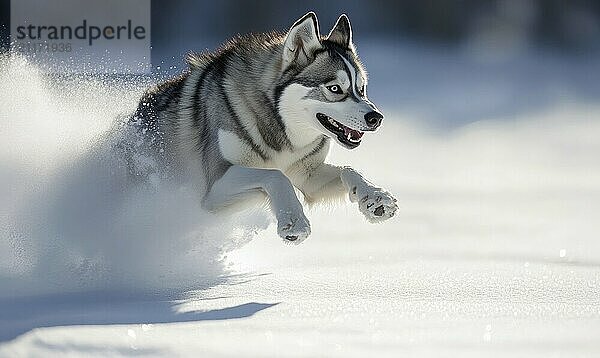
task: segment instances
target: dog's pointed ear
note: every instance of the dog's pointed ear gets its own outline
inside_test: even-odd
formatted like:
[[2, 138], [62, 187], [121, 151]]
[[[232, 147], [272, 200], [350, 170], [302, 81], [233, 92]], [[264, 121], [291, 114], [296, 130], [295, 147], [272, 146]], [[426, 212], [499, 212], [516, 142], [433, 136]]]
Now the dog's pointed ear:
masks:
[[284, 42], [283, 55], [283, 70], [291, 65], [296, 64], [302, 66], [306, 65], [313, 60], [315, 51], [321, 48], [320, 36], [317, 18], [314, 12], [310, 12], [295, 22], [287, 34]]
[[342, 14], [338, 19], [336, 23], [330, 32], [326, 39], [343, 47], [344, 48], [350, 49], [352, 45], [352, 31], [349, 19], [346, 14]]

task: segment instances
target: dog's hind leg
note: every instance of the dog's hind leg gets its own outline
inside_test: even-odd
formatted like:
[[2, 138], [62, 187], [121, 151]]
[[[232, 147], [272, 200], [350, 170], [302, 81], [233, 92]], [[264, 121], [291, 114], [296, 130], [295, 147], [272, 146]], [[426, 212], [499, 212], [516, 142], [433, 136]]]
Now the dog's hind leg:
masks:
[[225, 172], [223, 176], [212, 185], [202, 202], [204, 208], [214, 212], [245, 204], [249, 202], [256, 203], [257, 199], [261, 201], [268, 199], [272, 211], [277, 219], [278, 233], [284, 239], [298, 243], [310, 236], [310, 224], [304, 213], [302, 205], [299, 200], [290, 181], [281, 171], [274, 169], [268, 169], [250, 168], [237, 165], [233, 165]]

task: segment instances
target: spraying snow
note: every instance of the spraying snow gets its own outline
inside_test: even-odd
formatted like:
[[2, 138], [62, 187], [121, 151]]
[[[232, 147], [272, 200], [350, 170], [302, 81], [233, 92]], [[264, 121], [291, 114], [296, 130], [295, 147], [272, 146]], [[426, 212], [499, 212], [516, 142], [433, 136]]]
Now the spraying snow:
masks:
[[[2, 234], [0, 244], [0, 298], [36, 294], [95, 291], [99, 290], [126, 293], [151, 291], [174, 293], [212, 283], [227, 273], [223, 259], [227, 252], [249, 240], [257, 229], [269, 225], [267, 218], [258, 214], [246, 213], [234, 218], [223, 218], [205, 213], [199, 206], [197, 196], [185, 187], [160, 183], [144, 178], [132, 188], [127, 178], [129, 168], [125, 167], [117, 138], [106, 134], [132, 113], [140, 96], [151, 81], [144, 78], [113, 79], [88, 77], [47, 77], [20, 57], [0, 57], [0, 98], [4, 99], [0, 111], [3, 145], [0, 154], [2, 189]], [[134, 152], [135, 160], [140, 166], [153, 165], [143, 152]], [[133, 143], [136, 138], [126, 139]]]

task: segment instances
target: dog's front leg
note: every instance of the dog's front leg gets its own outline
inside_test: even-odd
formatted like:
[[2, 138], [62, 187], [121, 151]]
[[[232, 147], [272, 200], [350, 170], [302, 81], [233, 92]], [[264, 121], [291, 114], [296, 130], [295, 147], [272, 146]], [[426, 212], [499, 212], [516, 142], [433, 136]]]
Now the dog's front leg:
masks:
[[396, 199], [386, 190], [376, 186], [371, 183], [355, 170], [349, 167], [339, 167], [324, 163], [310, 173], [309, 179], [304, 182], [301, 189], [309, 202], [315, 202], [324, 201], [330, 198], [345, 194], [348, 194], [351, 201], [358, 203], [359, 209], [369, 222], [379, 222], [388, 219], [394, 215], [398, 208], [396, 203]]
[[268, 199], [271, 208], [277, 220], [278, 234], [283, 238], [289, 241], [300, 242], [310, 235], [310, 224], [304, 213], [302, 206], [297, 197], [291, 182], [281, 171], [274, 169], [249, 168], [233, 164], [224, 174], [221, 178], [214, 183], [203, 199], [203, 207], [210, 211], [217, 211], [255, 199]]

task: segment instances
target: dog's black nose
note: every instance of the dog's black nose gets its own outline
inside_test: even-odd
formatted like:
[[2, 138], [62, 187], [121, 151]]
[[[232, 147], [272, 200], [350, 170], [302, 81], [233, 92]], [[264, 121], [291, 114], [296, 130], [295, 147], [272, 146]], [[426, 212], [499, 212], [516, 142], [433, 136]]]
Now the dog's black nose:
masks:
[[364, 115], [366, 123], [369, 127], [371, 129], [375, 129], [380, 126], [381, 123], [383, 119], [383, 115], [380, 113], [376, 111], [372, 111]]

